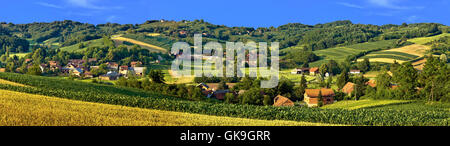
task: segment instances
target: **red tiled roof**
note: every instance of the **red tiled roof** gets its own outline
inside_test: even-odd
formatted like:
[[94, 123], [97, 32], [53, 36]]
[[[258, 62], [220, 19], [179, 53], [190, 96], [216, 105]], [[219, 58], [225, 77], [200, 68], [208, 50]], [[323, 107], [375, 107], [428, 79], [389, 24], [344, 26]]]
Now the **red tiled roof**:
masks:
[[342, 92], [349, 94], [353, 92], [354, 88], [354, 86], [355, 84], [351, 82], [349, 82], [342, 88]]
[[273, 106], [294, 106], [294, 102], [287, 98], [283, 96], [279, 95], [274, 98], [274, 102]]
[[372, 80], [370, 80], [367, 82], [365, 84], [372, 87], [376, 87], [376, 81], [371, 79]]
[[333, 90], [332, 89], [328, 89], [322, 88], [324, 89], [305, 89], [305, 95], [306, 93], [309, 97], [314, 98], [319, 96], [319, 93], [320, 91], [323, 97], [328, 96], [334, 96], [335, 94]]
[[317, 67], [312, 67], [314, 68], [310, 68], [310, 72], [315, 72], [319, 70], [319, 68]]

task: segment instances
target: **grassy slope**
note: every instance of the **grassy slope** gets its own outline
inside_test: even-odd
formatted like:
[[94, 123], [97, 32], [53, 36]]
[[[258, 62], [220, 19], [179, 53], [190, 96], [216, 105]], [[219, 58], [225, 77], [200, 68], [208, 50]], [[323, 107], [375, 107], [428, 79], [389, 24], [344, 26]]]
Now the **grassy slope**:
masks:
[[102, 39], [94, 39], [96, 40], [92, 40], [83, 42], [86, 46], [85, 48], [79, 49], [79, 45], [80, 43], [69, 46], [61, 47], [60, 50], [65, 51], [72, 52], [76, 51], [80, 51], [84, 50], [88, 47], [102, 46], [103, 44], [103, 43]]
[[195, 114], [136, 108], [114, 105], [102, 104], [71, 100], [45, 96], [29, 94], [5, 90], [0, 90], [0, 123], [1, 126], [23, 125], [30, 126], [120, 126], [130, 125], [135, 126], [230, 126], [234, 125], [247, 126], [312, 126], [329, 125], [327, 124], [322, 124], [303, 122], [284, 121], [276, 120], [272, 121], [225, 117], [211, 116]]
[[420, 44], [422, 45], [432, 41], [437, 40], [442, 37], [449, 36], [450, 36], [450, 33], [444, 33], [439, 35], [428, 37], [423, 37], [411, 39], [407, 40], [416, 44]]
[[394, 40], [383, 40], [385, 41], [369, 42], [351, 45], [343, 47], [338, 47], [314, 51], [315, 54], [322, 57], [324, 59], [314, 62], [311, 63], [310, 66], [319, 66], [322, 64], [327, 62], [327, 61], [332, 59], [338, 61], [344, 61], [347, 56], [357, 54], [364, 51], [368, 51], [378, 49], [382, 49], [387, 47], [390, 46], [393, 41]]
[[356, 101], [352, 100], [344, 101], [340, 101], [333, 104], [323, 106], [322, 108], [329, 109], [336, 109], [336, 108], [353, 110], [354, 109], [365, 108], [382, 106], [396, 104], [408, 103], [412, 101], [400, 100], [371, 100], [367, 99], [365, 100], [360, 100]]
[[113, 40], [122, 41], [124, 41], [139, 45], [146, 48], [150, 48], [149, 49], [163, 52], [167, 52], [168, 51], [164, 48], [151, 44], [150, 44], [140, 41], [129, 38], [124, 37], [120, 36], [116, 36], [118, 37], [112, 37]]

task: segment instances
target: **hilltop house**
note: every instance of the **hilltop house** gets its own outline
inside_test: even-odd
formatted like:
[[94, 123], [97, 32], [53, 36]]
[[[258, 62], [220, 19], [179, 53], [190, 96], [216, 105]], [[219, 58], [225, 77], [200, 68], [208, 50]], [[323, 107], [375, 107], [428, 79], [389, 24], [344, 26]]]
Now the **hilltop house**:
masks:
[[309, 68], [297, 68], [293, 70], [292, 73], [293, 74], [298, 74], [309, 73]]
[[144, 74], [144, 70], [145, 72], [146, 67], [134, 67], [130, 70], [134, 71], [135, 74], [139, 76], [143, 76]]
[[128, 66], [124, 65], [122, 66], [120, 66], [119, 70], [119, 74], [123, 75], [127, 75], [128, 71]]
[[326, 89], [322, 88], [324, 89], [306, 89], [305, 92], [304, 97], [304, 101], [308, 106], [309, 107], [315, 107], [319, 106], [319, 93], [321, 93], [322, 97], [322, 101], [323, 105], [330, 104], [335, 102], [334, 99], [335, 94], [333, 90], [331, 89]]
[[278, 106], [276, 107], [285, 106], [294, 106], [294, 102], [287, 98], [283, 96], [279, 95], [274, 98], [274, 102], [273, 106]]
[[75, 68], [70, 71], [72, 71], [71, 74], [77, 76], [81, 76], [83, 72], [84, 71], [80, 68]]
[[134, 61], [130, 63], [130, 66], [133, 67], [140, 67], [143, 63], [140, 61]]
[[113, 71], [109, 71], [107, 74], [103, 75], [102, 74], [99, 78], [102, 80], [116, 80], [119, 76], [119, 74], [117, 72]]
[[351, 95], [352, 91], [353, 92], [355, 84], [351, 82], [349, 82], [342, 88], [342, 92], [348, 94], [346, 95]]
[[118, 70], [119, 66], [120, 65], [115, 62], [107, 62], [106, 64], [109, 69], [114, 70]]
[[359, 70], [350, 70], [350, 72], [348, 73], [353, 74], [360, 74], [362, 72]]
[[369, 81], [365, 83], [367, 85], [371, 87], [376, 87], [376, 81], [372, 79], [369, 80]]
[[311, 76], [312, 74], [313, 76], [319, 73], [319, 68], [317, 67], [313, 67], [312, 69], [311, 67], [309, 71]]

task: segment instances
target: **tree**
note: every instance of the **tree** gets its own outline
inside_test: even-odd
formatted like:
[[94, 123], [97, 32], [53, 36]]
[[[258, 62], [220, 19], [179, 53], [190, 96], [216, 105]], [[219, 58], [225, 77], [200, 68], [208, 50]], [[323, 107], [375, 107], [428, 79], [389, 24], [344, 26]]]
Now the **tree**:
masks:
[[328, 68], [327, 64], [322, 64], [319, 68], [320, 75], [323, 76], [328, 72]]
[[218, 85], [217, 89], [220, 90], [225, 90], [229, 88], [225, 81], [221, 81]]
[[412, 99], [416, 97], [416, 88], [415, 90], [417, 83], [417, 72], [414, 68], [410, 62], [406, 62], [397, 68], [395, 72], [393, 72], [394, 80], [394, 81], [398, 83], [398, 89], [396, 89], [397, 92], [396, 97], [400, 99]]
[[151, 70], [149, 74], [150, 79], [154, 82], [157, 83], [163, 83], [165, 82], [164, 75], [161, 70]]
[[450, 99], [449, 95], [450, 91], [449, 92], [450, 79], [449, 81], [450, 75], [450, 70], [446, 64], [442, 62], [430, 55], [430, 56], [427, 57], [427, 62], [426, 62], [422, 72], [419, 77], [419, 82], [423, 88], [422, 92], [426, 97], [428, 101], [449, 101]]
[[42, 73], [40, 68], [39, 65], [35, 64], [29, 68], [28, 67], [28, 71], [27, 74], [32, 75], [41, 75], [41, 73]]
[[448, 59], [446, 55], [447, 54], [441, 54], [440, 57], [440, 61], [444, 63], [447, 63]]
[[260, 90], [257, 88], [251, 88], [251, 89], [247, 91], [242, 95], [241, 96], [241, 104], [245, 104], [258, 105], [263, 105], [263, 95], [261, 95]]
[[303, 100], [304, 95], [305, 91], [305, 90], [307, 87], [307, 83], [306, 79], [304, 75], [302, 75], [299, 85], [294, 91], [294, 93], [295, 99], [299, 101]]
[[318, 100], [319, 104], [318, 102], [319, 107], [323, 105], [323, 96], [321, 90], [319, 90], [319, 93], [317, 99], [318, 97]]
[[273, 105], [273, 101], [271, 97], [267, 95], [265, 95], [263, 96], [264, 100], [263, 98], [263, 103], [266, 107], [267, 106]]
[[225, 103], [230, 103], [228, 104], [234, 103], [234, 99], [235, 97], [233, 93], [226, 93], [225, 96]]
[[364, 95], [365, 87], [365, 80], [363, 76], [362, 75], [358, 75], [360, 76], [356, 77], [355, 82], [353, 93], [353, 94], [355, 98], [355, 100], [359, 100], [360, 97]]
[[370, 69], [370, 62], [368, 58], [366, 58], [361, 62], [359, 62], [357, 66], [359, 67], [357, 68], [364, 72], [371, 70]]
[[329, 76], [326, 84], [326, 88], [331, 88], [332, 82], [332, 76]]
[[336, 85], [337, 85], [339, 90], [341, 90], [345, 85], [348, 81], [349, 79], [348, 72], [341, 72], [341, 73], [337, 78]]

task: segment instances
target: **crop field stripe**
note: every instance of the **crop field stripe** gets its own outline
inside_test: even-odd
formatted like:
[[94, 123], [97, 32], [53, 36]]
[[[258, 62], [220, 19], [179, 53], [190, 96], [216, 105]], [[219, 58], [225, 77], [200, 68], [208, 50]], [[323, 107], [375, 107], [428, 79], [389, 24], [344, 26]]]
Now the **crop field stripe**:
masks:
[[383, 54], [392, 55], [390, 54], [394, 55], [406, 57], [407, 57], [412, 59], [420, 57], [412, 54], [410, 54], [401, 52], [389, 51], [380, 51], [376, 52], [373, 52], [368, 55], [377, 54]]
[[332, 124], [326, 124], [303, 122], [286, 121], [276, 120], [273, 121], [213, 116], [178, 112], [145, 109], [114, 105], [87, 102], [30, 94], [4, 90], [0, 90], [0, 103], [2, 107], [0, 110], [0, 126], [16, 126], [20, 125], [25, 126], [231, 126], [235, 125], [244, 126], [326, 126]]
[[398, 60], [407, 61], [413, 59], [411, 58], [404, 57], [400, 56], [388, 55], [374, 55], [372, 56], [367, 56], [361, 57], [361, 59], [370, 58], [385, 58]]
[[135, 44], [148, 47], [152, 49], [158, 50], [163, 52], [167, 52], [167, 50], [158, 46], [157, 46], [150, 44], [139, 41], [133, 39], [122, 37], [115, 37], [111, 39], [115, 40], [124, 41], [125, 41]]

